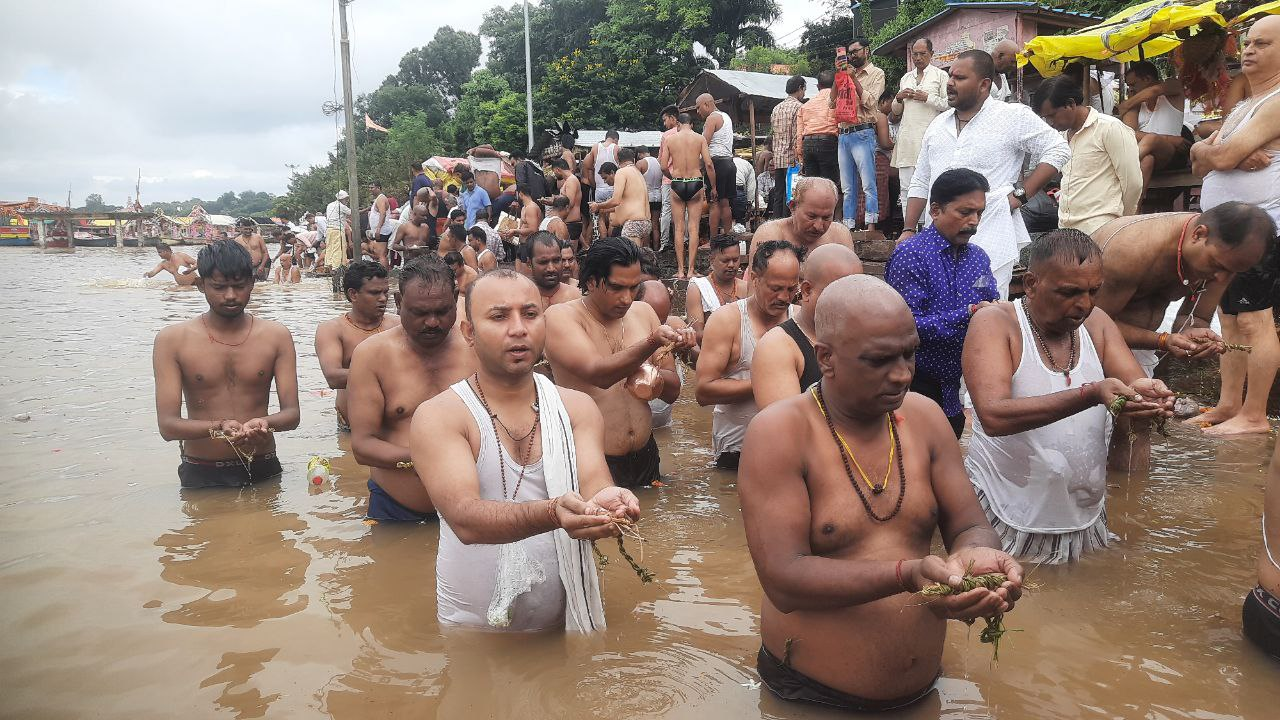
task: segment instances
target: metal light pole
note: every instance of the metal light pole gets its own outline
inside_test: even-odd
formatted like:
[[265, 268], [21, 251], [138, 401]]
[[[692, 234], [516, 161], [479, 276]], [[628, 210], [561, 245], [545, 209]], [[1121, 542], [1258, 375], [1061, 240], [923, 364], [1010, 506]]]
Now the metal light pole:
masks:
[[534, 144], [533, 113], [531, 70], [530, 35], [529, 18], [529, 5], [528, 0], [524, 0], [523, 4], [524, 20], [524, 38], [526, 69], [526, 100], [528, 144], [527, 151], [532, 151]]
[[360, 222], [358, 196], [359, 192], [356, 161], [356, 148], [354, 132], [354, 117], [351, 73], [350, 46], [348, 34], [346, 6], [354, 0], [339, 0], [340, 22], [341, 36], [340, 40], [344, 96], [345, 135], [347, 155], [346, 160], [348, 180], [349, 206], [351, 210], [350, 218], [353, 242], [357, 248], [363, 237]]

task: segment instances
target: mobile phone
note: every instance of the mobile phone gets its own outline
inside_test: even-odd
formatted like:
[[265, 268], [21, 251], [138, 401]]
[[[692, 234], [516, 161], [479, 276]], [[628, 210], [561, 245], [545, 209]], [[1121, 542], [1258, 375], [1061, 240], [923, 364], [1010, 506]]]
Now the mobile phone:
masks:
[[836, 48], [836, 64], [838, 67], [847, 64], [847, 51], [845, 47], [841, 46]]

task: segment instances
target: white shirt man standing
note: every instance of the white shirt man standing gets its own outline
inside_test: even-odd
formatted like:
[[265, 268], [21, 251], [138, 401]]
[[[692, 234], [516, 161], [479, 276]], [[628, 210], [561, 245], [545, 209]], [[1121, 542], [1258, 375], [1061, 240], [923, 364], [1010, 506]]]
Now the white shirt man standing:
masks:
[[[969, 168], [985, 176], [991, 188], [977, 233], [971, 241], [988, 254], [1000, 298], [1005, 300], [1020, 247], [1029, 244], [1030, 238], [1017, 210], [1066, 164], [1071, 155], [1067, 142], [1025, 105], [992, 101], [988, 89], [996, 70], [991, 56], [982, 50], [971, 50], [960, 54], [951, 66], [947, 90], [950, 109], [933, 120], [926, 131], [904, 214], [905, 229], [901, 240], [913, 233], [921, 219], [933, 184], [942, 173], [952, 168]], [[1021, 178], [1024, 156], [1030, 154], [1037, 164], [1024, 183]]]
[[900, 81], [900, 88], [893, 102], [890, 121], [898, 123], [897, 138], [894, 145], [890, 165], [898, 170], [901, 188], [900, 203], [905, 210], [908, 194], [925, 131], [936, 116], [948, 109], [946, 90], [948, 76], [946, 71], [931, 64], [934, 52], [930, 38], [920, 38], [911, 45], [913, 70], [904, 74]]

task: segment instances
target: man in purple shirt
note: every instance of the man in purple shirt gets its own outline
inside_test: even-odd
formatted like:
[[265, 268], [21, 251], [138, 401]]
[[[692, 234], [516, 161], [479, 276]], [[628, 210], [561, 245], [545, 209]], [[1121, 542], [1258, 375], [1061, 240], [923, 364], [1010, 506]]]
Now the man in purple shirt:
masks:
[[904, 297], [915, 319], [920, 345], [916, 353], [916, 371], [911, 390], [931, 398], [940, 405], [959, 438], [965, 421], [959, 395], [961, 376], [961, 356], [970, 318], [977, 310], [999, 300], [999, 294], [987, 254], [978, 246], [968, 244], [978, 227], [985, 205], [989, 185], [985, 177], [973, 170], [958, 168], [941, 173], [931, 188], [929, 212], [932, 220], [931, 225], [897, 246], [886, 267], [885, 280]]

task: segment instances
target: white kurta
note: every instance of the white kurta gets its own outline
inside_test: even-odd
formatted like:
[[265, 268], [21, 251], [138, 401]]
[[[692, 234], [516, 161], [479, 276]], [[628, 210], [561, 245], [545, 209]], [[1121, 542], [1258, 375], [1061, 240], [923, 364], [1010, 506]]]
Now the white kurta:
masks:
[[929, 94], [926, 101], [907, 100], [894, 102], [894, 107], [902, 106], [902, 113], [897, 138], [891, 155], [891, 166], [896, 168], [915, 167], [923, 136], [931, 121], [940, 113], [949, 109], [946, 93], [948, 78], [946, 71], [931, 64], [924, 69], [921, 79], [917, 77], [919, 73], [913, 68], [903, 75], [900, 82], [900, 90], [918, 90]]
[[1013, 184], [1021, 179], [1024, 155], [1030, 155], [1034, 164], [1047, 163], [1060, 170], [1070, 158], [1068, 142], [1025, 105], [987, 100], [961, 133], [957, 135], [954, 109], [948, 109], [933, 120], [926, 131], [908, 197], [928, 200], [930, 189], [939, 176], [947, 170], [957, 168], [971, 169], [983, 175], [990, 185], [986, 206], [975, 236], [970, 240], [988, 253], [993, 270], [1016, 261], [1020, 247], [1030, 243], [1030, 238], [1019, 211], [1011, 212], [1007, 196], [1012, 192]]

